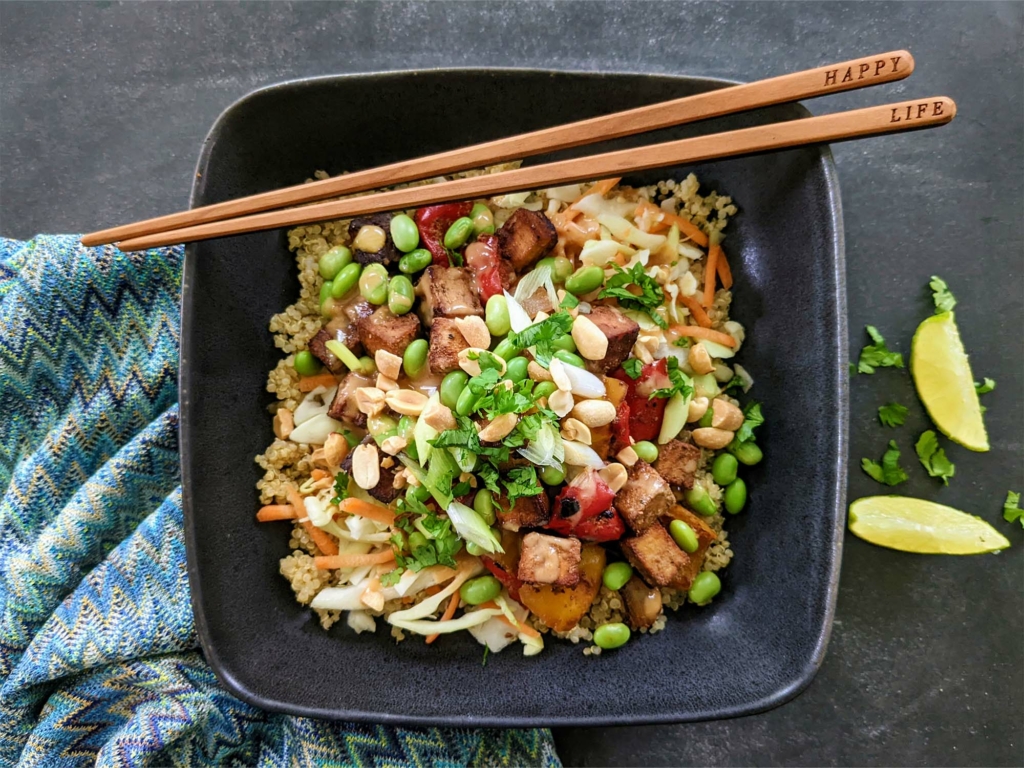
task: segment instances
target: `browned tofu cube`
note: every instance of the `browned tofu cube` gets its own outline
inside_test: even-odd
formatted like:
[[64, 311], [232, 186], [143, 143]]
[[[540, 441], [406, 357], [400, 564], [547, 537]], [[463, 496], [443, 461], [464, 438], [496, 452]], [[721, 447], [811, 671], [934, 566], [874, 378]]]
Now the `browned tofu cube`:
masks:
[[557, 231], [549, 219], [542, 213], [530, 211], [524, 208], [519, 208], [511, 215], [497, 232], [501, 256], [508, 259], [516, 271], [521, 272], [547, 253], [557, 242]]
[[[394, 486], [395, 476], [402, 465], [391, 459], [392, 463], [391, 467], [380, 466], [378, 484], [367, 492], [376, 499], [386, 504], [394, 500], [401, 491]], [[351, 475], [353, 458], [353, 450], [349, 452], [339, 468]], [[374, 442], [373, 438], [368, 435], [362, 439], [361, 444], [369, 444]], [[381, 461], [390, 457], [385, 454], [377, 453]]]
[[675, 504], [675, 499], [667, 483], [652, 466], [639, 459], [629, 470], [627, 482], [615, 496], [614, 505], [631, 529], [641, 534], [654, 524], [660, 516], [667, 513]]
[[[379, 263], [386, 266], [397, 263], [402, 255], [396, 247], [390, 233], [390, 223], [393, 215], [386, 213], [378, 213], [373, 215], [355, 218], [349, 223], [348, 233], [353, 243], [353, 256], [355, 261], [361, 264]], [[378, 227], [384, 232], [384, 245], [375, 252], [366, 251], [355, 247], [357, 237], [363, 226]]]
[[536, 495], [527, 497], [518, 497], [510, 510], [506, 497], [500, 497], [497, 502], [495, 512], [498, 521], [504, 529], [517, 532], [520, 528], [527, 528], [540, 527], [548, 523], [551, 515], [549, 498], [542, 492]]
[[588, 317], [604, 334], [608, 339], [608, 347], [605, 357], [597, 361], [586, 360], [587, 369], [594, 373], [606, 373], [617, 369], [628, 357], [638, 337], [640, 329], [638, 323], [622, 314], [619, 310], [609, 306], [595, 306]]
[[357, 356], [362, 355], [363, 347], [355, 327], [351, 325], [329, 323], [309, 341], [308, 350], [331, 372], [337, 374], [343, 373], [347, 370], [343, 363], [331, 352], [326, 347], [326, 341], [336, 340], [348, 348]]
[[359, 320], [357, 326], [360, 338], [368, 355], [374, 356], [381, 348], [398, 356], [402, 356], [406, 348], [419, 334], [421, 327], [420, 319], [413, 313], [395, 315], [385, 306], [381, 306], [370, 315]]
[[354, 372], [349, 372], [342, 381], [337, 390], [328, 412], [330, 417], [360, 428], [365, 428], [367, 416], [358, 409], [355, 398], [355, 392], [357, 388], [374, 386], [374, 381], [370, 378]]
[[650, 628], [663, 610], [661, 594], [659, 588], [652, 588], [639, 577], [634, 574], [620, 592], [627, 615], [627, 620], [632, 629]]
[[659, 446], [659, 454], [653, 466], [664, 479], [672, 485], [692, 490], [694, 484], [695, 476], [701, 456], [701, 450], [698, 446], [686, 443], [676, 438], [663, 445]]
[[678, 547], [666, 529], [659, 523], [647, 529], [642, 535], [622, 540], [621, 547], [627, 559], [640, 574], [649, 585], [663, 587], [670, 587], [682, 590], [689, 589], [693, 577], [690, 574], [690, 557]]
[[523, 537], [518, 572], [519, 579], [524, 582], [571, 586], [578, 583], [580, 576], [579, 567], [581, 560], [581, 542], [575, 538], [563, 538], [532, 532]]
[[691, 526], [696, 534], [698, 541], [698, 547], [695, 552], [689, 553], [690, 563], [687, 574], [691, 580], [697, 576], [701, 570], [704, 559], [709, 548], [718, 538], [717, 532], [708, 524], [704, 518], [677, 504], [670, 511], [671, 518], [682, 520]]
[[428, 362], [430, 370], [436, 374], [444, 374], [459, 368], [458, 353], [470, 346], [459, 330], [454, 320], [441, 317], [435, 317], [430, 332]]
[[483, 316], [484, 312], [468, 269], [455, 267], [431, 266], [425, 270], [416, 287], [416, 292], [421, 296], [419, 310], [425, 324], [431, 326], [435, 317], [453, 318], [471, 316]]
[[545, 312], [551, 315], [554, 310], [549, 297], [545, 288], [541, 287], [530, 296], [519, 302], [531, 319], [535, 317], [540, 312]]

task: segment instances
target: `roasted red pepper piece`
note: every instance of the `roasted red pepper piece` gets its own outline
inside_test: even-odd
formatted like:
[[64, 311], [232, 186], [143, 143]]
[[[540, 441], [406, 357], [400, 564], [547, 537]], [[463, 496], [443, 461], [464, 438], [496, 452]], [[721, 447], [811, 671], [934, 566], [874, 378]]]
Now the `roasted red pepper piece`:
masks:
[[507, 265], [510, 270], [512, 266], [500, 257], [500, 249], [497, 237], [493, 235], [479, 235], [474, 243], [467, 247], [465, 252], [466, 266], [473, 272], [482, 303], [486, 304], [487, 300], [494, 295], [501, 294], [511, 280], [506, 280], [503, 268]]
[[630, 446], [630, 408], [625, 396], [617, 409], [616, 415], [611, 425], [611, 436], [610, 455], [615, 456], [623, 449]]
[[413, 217], [418, 229], [422, 245], [430, 251], [433, 257], [433, 265], [450, 266], [448, 253], [443, 243], [445, 234], [450, 226], [458, 219], [469, 215], [473, 205], [468, 202], [460, 202], [429, 206], [417, 210]]
[[554, 502], [551, 520], [546, 527], [564, 535], [573, 535], [588, 541], [605, 542], [620, 539], [625, 532], [623, 521], [612, 505], [615, 494], [595, 470], [589, 469], [581, 473], [559, 493]]
[[635, 441], [652, 440], [659, 434], [667, 398], [650, 398], [650, 394], [658, 389], [670, 387], [671, 382], [668, 376], [666, 359], [662, 359], [642, 367], [640, 376], [634, 381], [621, 367], [611, 375], [627, 384], [627, 394], [623, 401], [629, 405], [629, 434]]
[[506, 588], [513, 600], [520, 602], [519, 590], [522, 584], [517, 575], [506, 570], [503, 565], [499, 563], [487, 556], [482, 556], [481, 560], [484, 565], [502, 584]]

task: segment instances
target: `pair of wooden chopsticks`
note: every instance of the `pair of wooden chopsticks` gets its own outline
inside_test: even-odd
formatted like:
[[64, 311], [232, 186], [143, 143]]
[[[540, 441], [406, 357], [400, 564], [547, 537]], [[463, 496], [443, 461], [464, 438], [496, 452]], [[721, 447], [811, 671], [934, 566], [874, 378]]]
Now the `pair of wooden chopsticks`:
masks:
[[460, 171], [739, 112], [904, 79], [913, 72], [914, 60], [908, 51], [893, 51], [606, 115], [468, 147], [251, 196], [95, 232], [81, 238], [86, 246], [116, 242], [127, 251], [456, 200], [464, 200], [626, 174], [649, 169], [942, 125], [955, 117], [956, 104], [946, 96], [913, 100], [623, 150], [503, 172], [309, 205], [317, 201]]

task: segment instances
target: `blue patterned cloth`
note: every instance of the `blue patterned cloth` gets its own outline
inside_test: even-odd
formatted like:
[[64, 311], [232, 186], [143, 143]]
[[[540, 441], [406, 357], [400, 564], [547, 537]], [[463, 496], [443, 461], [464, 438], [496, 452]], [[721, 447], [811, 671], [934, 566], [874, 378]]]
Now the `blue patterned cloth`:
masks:
[[85, 249], [74, 236], [41, 236], [29, 242], [0, 240], [0, 531], [0, 765], [324, 765], [559, 765], [549, 730], [501, 731], [391, 728], [329, 722], [267, 713], [240, 701], [221, 689], [198, 649], [185, 566], [177, 445], [177, 389], [181, 247], [125, 255], [113, 247]]

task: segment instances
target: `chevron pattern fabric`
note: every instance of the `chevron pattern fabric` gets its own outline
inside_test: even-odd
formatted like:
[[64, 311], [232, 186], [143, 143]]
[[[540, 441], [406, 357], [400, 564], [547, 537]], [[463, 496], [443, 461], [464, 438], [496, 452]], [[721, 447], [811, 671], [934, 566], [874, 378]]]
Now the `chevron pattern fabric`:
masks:
[[549, 730], [407, 729], [331, 722], [267, 713], [238, 700], [221, 689], [198, 648], [186, 575], [177, 449], [177, 388], [181, 247], [125, 255], [114, 247], [83, 249], [75, 236], [40, 236], [28, 242], [0, 240], [0, 489], [0, 765], [372, 765], [377, 766], [560, 765]]

